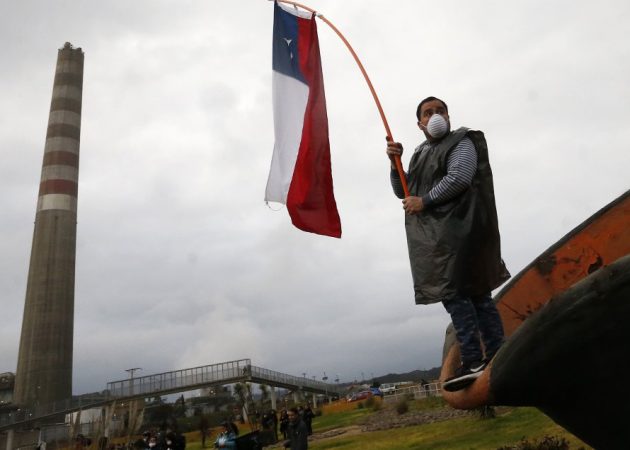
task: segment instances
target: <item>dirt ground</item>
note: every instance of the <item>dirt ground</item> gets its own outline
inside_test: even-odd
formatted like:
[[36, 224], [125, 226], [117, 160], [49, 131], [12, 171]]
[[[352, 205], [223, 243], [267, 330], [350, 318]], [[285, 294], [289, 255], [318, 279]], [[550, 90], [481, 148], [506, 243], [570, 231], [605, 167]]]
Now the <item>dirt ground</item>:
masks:
[[[344, 427], [340, 427], [322, 432], [316, 432], [308, 439], [312, 441], [332, 440], [340, 436], [351, 436], [367, 432], [411, 426], [442, 421], [473, 414], [468, 411], [457, 410], [447, 407], [423, 411], [411, 411], [401, 415], [396, 412], [393, 408], [386, 407], [369, 416], [361, 424]], [[282, 444], [281, 443], [266, 448], [282, 448]]]

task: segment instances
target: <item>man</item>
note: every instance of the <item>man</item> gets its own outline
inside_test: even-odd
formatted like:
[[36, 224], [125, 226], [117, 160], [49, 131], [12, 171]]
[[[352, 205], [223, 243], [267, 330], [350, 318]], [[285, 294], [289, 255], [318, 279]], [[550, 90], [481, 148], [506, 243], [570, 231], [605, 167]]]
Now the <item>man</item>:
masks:
[[315, 416], [310, 403], [307, 403], [303, 410], [302, 414], [302, 418], [307, 428], [307, 432], [309, 436], [313, 434], [312, 427], [312, 421]]
[[206, 440], [208, 435], [208, 431], [209, 425], [207, 417], [203, 414], [200, 417], [198, 425], [201, 438], [201, 447], [204, 448], [206, 447]]
[[[427, 139], [416, 148], [411, 158], [406, 176], [410, 195], [405, 198], [400, 178], [395, 170], [394, 157], [402, 155], [403, 149], [401, 144], [389, 141], [386, 152], [391, 161], [390, 179], [395, 194], [403, 200], [408, 247], [417, 304], [442, 303], [451, 317], [460, 348], [461, 364], [454, 377], [445, 381], [443, 388], [452, 391], [464, 388], [477, 378], [503, 343], [504, 334], [500, 316], [489, 293], [510, 277], [501, 258], [500, 243], [491, 169], [489, 164], [487, 146], [483, 133], [462, 127], [454, 131], [450, 130], [450, 119], [446, 102], [434, 97], [428, 97], [419, 104], [416, 113], [419, 127]], [[484, 347], [482, 351], [480, 336]]]
[[306, 425], [299, 415], [297, 408], [291, 408], [288, 412], [289, 425], [287, 430], [288, 440], [283, 443], [284, 447], [293, 450], [308, 450], [308, 431]]
[[236, 439], [236, 435], [232, 429], [229, 422], [225, 421], [221, 424], [222, 428], [222, 432], [218, 435], [214, 445], [216, 448], [235, 449], [237, 448]]

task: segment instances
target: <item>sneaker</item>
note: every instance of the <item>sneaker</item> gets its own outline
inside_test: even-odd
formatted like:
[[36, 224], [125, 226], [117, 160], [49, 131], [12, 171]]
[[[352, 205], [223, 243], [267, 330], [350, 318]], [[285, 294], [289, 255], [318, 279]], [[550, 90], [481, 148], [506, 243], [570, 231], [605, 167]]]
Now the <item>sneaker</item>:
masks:
[[443, 383], [442, 388], [449, 392], [457, 391], [463, 389], [471, 384], [482, 374], [488, 363], [489, 362], [485, 361], [478, 361], [460, 366], [455, 372], [455, 376], [448, 379]]

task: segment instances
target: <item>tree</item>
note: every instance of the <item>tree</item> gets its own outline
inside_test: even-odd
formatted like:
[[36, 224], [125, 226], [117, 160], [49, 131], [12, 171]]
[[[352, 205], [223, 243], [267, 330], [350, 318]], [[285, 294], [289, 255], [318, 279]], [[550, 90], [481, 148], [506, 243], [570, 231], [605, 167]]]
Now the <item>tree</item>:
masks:
[[174, 416], [177, 417], [185, 417], [186, 406], [185, 401], [183, 394], [176, 400], [176, 401], [174, 405]]
[[238, 405], [242, 409], [245, 416], [249, 416], [248, 407], [248, 394], [249, 390], [246, 383], [236, 383], [234, 386], [234, 394], [236, 397]]
[[260, 398], [260, 409], [263, 410], [265, 409], [265, 404], [269, 399], [270, 395], [270, 391], [268, 386], [264, 384], [260, 384], [259, 387], [261, 393]]

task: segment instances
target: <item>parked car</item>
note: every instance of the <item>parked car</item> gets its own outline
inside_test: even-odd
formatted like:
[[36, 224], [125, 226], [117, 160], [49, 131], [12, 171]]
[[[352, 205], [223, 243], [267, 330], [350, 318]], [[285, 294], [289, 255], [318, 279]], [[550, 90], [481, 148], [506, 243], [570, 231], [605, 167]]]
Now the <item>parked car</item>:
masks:
[[377, 396], [383, 397], [383, 393], [380, 388], [376, 387], [371, 387], [370, 390], [372, 394], [372, 395]]
[[347, 400], [349, 402], [351, 402], [363, 400], [368, 398], [372, 396], [373, 395], [372, 391], [368, 390], [363, 390], [365, 391], [361, 391], [348, 395]]
[[380, 390], [384, 395], [392, 394], [394, 393], [396, 389], [396, 385], [393, 383], [384, 383], [380, 386]]

